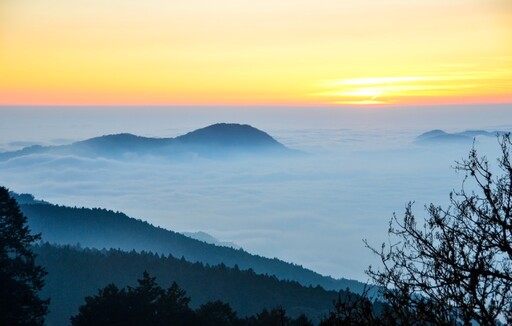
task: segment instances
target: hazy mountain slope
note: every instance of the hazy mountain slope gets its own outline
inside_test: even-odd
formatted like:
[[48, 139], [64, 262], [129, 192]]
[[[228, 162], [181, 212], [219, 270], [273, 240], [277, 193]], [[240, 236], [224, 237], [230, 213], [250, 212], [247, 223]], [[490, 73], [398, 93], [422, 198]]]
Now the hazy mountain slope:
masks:
[[460, 132], [459, 134], [471, 137], [481, 136], [492, 137], [497, 137], [502, 135], [506, 133], [506, 131], [491, 131], [491, 132], [483, 130], [466, 130], [468, 131]]
[[134, 153], [139, 155], [154, 154], [166, 155], [175, 142], [173, 138], [152, 138], [137, 136], [132, 134], [124, 133], [122, 134], [108, 135], [97, 137], [82, 141], [76, 142], [70, 145], [60, 147], [73, 154], [81, 156], [108, 157], [115, 157], [130, 153]]
[[472, 142], [472, 138], [468, 136], [460, 134], [452, 134], [445, 132], [441, 130], [433, 130], [422, 134], [418, 136], [415, 140], [416, 143], [468, 143]]
[[226, 156], [269, 153], [270, 154], [279, 154], [294, 153], [266, 133], [249, 125], [219, 123], [203, 128], [175, 138], [156, 138], [142, 137], [126, 133], [102, 136], [76, 142], [68, 145], [54, 146], [35, 146], [27, 147], [17, 151], [0, 153], [0, 160], [7, 160], [16, 157], [37, 154], [70, 155], [85, 157], [100, 157], [118, 159], [124, 159], [148, 155], [173, 159], [199, 156], [201, 157], [216, 158]]
[[439, 129], [435, 129], [435, 130], [428, 131], [420, 135], [415, 139], [418, 140], [424, 140], [435, 137], [445, 136], [448, 134], [444, 131]]
[[276, 277], [255, 274], [252, 270], [242, 271], [237, 268], [228, 268], [224, 265], [212, 266], [189, 262], [169, 256], [161, 256], [149, 253], [124, 252], [117, 250], [103, 251], [65, 247], [59, 247], [45, 244], [34, 248], [37, 255], [37, 263], [45, 267], [48, 273], [45, 287], [41, 293], [42, 297], [51, 297], [50, 314], [46, 317], [47, 325], [66, 325], [69, 321], [69, 317], [77, 313], [79, 307], [84, 301], [84, 296], [96, 294], [98, 289], [112, 283], [120, 287], [128, 285], [133, 286], [145, 270], [156, 278], [162, 287], [167, 288], [174, 280], [192, 298], [191, 305], [194, 309], [207, 301], [219, 300], [229, 303], [239, 316], [253, 315], [260, 312], [263, 308], [284, 307], [289, 315], [294, 316], [304, 313], [313, 319], [317, 319], [328, 312], [332, 305], [332, 301], [337, 298], [337, 291], [327, 291], [320, 287], [304, 287], [296, 282], [279, 281]]
[[492, 131], [490, 132], [482, 130], [469, 130], [461, 132], [453, 133], [448, 133], [442, 130], [436, 129], [424, 133], [416, 137], [415, 142], [418, 143], [436, 143], [440, 144], [447, 143], [471, 143], [475, 137], [483, 136], [486, 137], [496, 137], [507, 132], [504, 131]]
[[52, 243], [65, 245], [69, 244], [97, 248], [117, 248], [127, 251], [136, 250], [140, 251], [144, 250], [167, 255], [169, 253], [176, 257], [184, 257], [187, 261], [215, 264], [223, 263], [229, 266], [237, 265], [242, 269], [252, 268], [256, 273], [274, 275], [280, 279], [296, 281], [304, 285], [319, 285], [327, 289], [332, 289], [336, 290], [348, 288], [356, 292], [360, 292], [365, 285], [356, 281], [343, 279], [339, 280], [324, 276], [299, 266], [276, 259], [272, 259], [250, 254], [243, 250], [209, 244], [187, 237], [182, 234], [156, 227], [146, 222], [131, 218], [122, 213], [99, 209], [75, 208], [44, 204], [20, 204], [21, 211], [27, 216], [29, 225], [33, 232], [42, 233], [43, 240]]
[[191, 238], [204, 242], [220, 246], [230, 247], [235, 249], [239, 249], [241, 247], [236, 244], [232, 242], [227, 242], [221, 241], [218, 239], [207, 233], [200, 231], [196, 232], [181, 232], [181, 233], [190, 238]]

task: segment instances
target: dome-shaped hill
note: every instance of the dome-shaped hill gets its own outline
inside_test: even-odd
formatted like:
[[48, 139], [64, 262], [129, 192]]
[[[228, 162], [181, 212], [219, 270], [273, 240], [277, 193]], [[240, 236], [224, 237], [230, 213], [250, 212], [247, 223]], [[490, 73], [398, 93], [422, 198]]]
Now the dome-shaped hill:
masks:
[[418, 136], [415, 141], [416, 143], [431, 144], [440, 144], [461, 143], [472, 143], [472, 138], [460, 133], [448, 133], [444, 131], [440, 130], [433, 130], [424, 133]]
[[242, 147], [252, 147], [256, 146], [261, 147], [278, 147], [283, 148], [284, 146], [278, 142], [268, 134], [258, 129], [246, 124], [219, 123], [190, 132], [182, 136], [177, 137], [175, 140], [183, 144], [213, 146]]
[[424, 133], [418, 136], [418, 137], [415, 139], [419, 141], [424, 140], [435, 137], [440, 137], [448, 135], [448, 133], [444, 131], [439, 129], [435, 129]]
[[175, 138], [159, 138], [143, 137], [127, 133], [113, 134], [96, 137], [66, 145], [29, 147], [13, 152], [0, 153], [0, 161], [22, 156], [34, 154], [70, 155], [80, 157], [100, 157], [118, 159], [134, 159], [144, 156], [159, 157], [167, 159], [188, 159], [197, 157], [212, 158], [231, 158], [254, 155], [279, 156], [286, 154], [293, 154], [294, 152], [278, 142], [268, 134], [249, 125], [239, 124], [218, 123], [201, 129], [196, 130]]

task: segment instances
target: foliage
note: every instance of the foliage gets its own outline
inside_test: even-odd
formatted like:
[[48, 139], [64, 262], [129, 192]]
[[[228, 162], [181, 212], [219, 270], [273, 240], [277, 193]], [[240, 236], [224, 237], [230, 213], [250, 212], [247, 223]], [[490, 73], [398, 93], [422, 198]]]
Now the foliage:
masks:
[[27, 219], [20, 211], [17, 203], [10, 195], [6, 188], [0, 186], [0, 314], [0, 325], [43, 325], [49, 300], [40, 299], [37, 294], [44, 284], [44, 277], [46, 273], [42, 267], [35, 264], [35, 256], [31, 249], [30, 245], [39, 239], [40, 235], [32, 235], [26, 223]]
[[330, 304], [337, 296], [337, 292], [327, 291], [320, 287], [305, 287], [296, 282], [278, 280], [275, 276], [259, 275], [251, 270], [244, 270], [237, 268], [229, 268], [224, 265], [211, 266], [190, 262], [170, 256], [164, 256], [151, 253], [124, 252], [119, 250], [101, 250], [44, 244], [33, 248], [38, 254], [37, 260], [49, 271], [44, 292], [45, 294], [52, 297], [51, 311], [47, 318], [49, 324], [61, 325], [77, 312], [85, 296], [96, 293], [98, 289], [112, 283], [120, 287], [136, 286], [135, 281], [145, 269], [163, 284], [178, 283], [182, 289], [186, 290], [191, 299], [189, 305], [193, 310], [209, 302], [220, 300], [230, 305], [239, 316], [244, 317], [260, 313], [264, 307], [269, 308], [281, 305], [291, 317], [297, 317], [302, 313], [315, 320], [329, 311]]
[[194, 311], [189, 308], [190, 298], [186, 294], [175, 282], [166, 290], [162, 289], [156, 282], [155, 278], [144, 272], [143, 278], [138, 280], [138, 286], [120, 289], [112, 283], [99, 291], [97, 295], [85, 297], [85, 304], [81, 306], [77, 315], [70, 318], [73, 326], [113, 325], [138, 326], [166, 325], [237, 326], [253, 326], [262, 325], [269, 326], [273, 325], [280, 326], [309, 326], [313, 324], [306, 317], [302, 315], [295, 319], [289, 318], [283, 308], [276, 308], [269, 311], [265, 309], [257, 315], [242, 319], [238, 317], [229, 305], [218, 300], [205, 303]]
[[451, 205], [446, 209], [433, 205], [426, 207], [428, 218], [419, 226], [412, 209], [412, 203], [407, 204], [404, 217], [401, 221], [394, 215], [389, 228], [390, 244], [378, 250], [368, 246], [381, 257], [383, 265], [381, 270], [370, 269], [368, 273], [377, 284], [385, 288], [384, 296], [388, 303], [387, 313], [400, 325], [436, 324], [458, 324], [471, 325], [474, 321], [481, 325], [497, 325], [503, 322], [512, 323], [512, 192], [511, 138], [509, 134], [500, 137], [501, 155], [497, 162], [499, 173], [495, 176], [487, 158], [479, 156], [474, 147], [466, 158], [456, 164], [456, 170], [465, 174], [462, 190], [450, 194]]
[[141, 325], [175, 325], [185, 324], [193, 319], [193, 314], [188, 305], [190, 298], [186, 297], [184, 292], [174, 282], [167, 290], [163, 290], [156, 282], [155, 278], [144, 272], [143, 278], [138, 280], [138, 286], [120, 290], [113, 284], [108, 285], [104, 288], [99, 290], [98, 294], [94, 296], [89, 296], [85, 298], [85, 304], [80, 307], [78, 315], [71, 318], [71, 324], [74, 326], [97, 325]]
[[361, 295], [352, 293], [347, 291], [345, 293], [340, 292], [337, 300], [333, 302], [334, 310], [321, 320], [319, 326], [351, 326], [366, 325], [370, 326], [385, 325], [383, 317], [376, 310], [378, 305], [370, 300], [369, 295], [370, 288], [368, 286]]
[[259, 313], [246, 319], [243, 325], [252, 326], [313, 326], [313, 323], [303, 314], [294, 319], [290, 318], [286, 315], [286, 310], [279, 306], [274, 308], [270, 310], [264, 309]]
[[238, 325], [241, 323], [237, 316], [236, 312], [233, 311], [230, 305], [219, 300], [207, 302], [199, 307], [196, 311], [199, 320], [201, 320], [204, 326], [213, 326], [218, 325], [233, 326]]

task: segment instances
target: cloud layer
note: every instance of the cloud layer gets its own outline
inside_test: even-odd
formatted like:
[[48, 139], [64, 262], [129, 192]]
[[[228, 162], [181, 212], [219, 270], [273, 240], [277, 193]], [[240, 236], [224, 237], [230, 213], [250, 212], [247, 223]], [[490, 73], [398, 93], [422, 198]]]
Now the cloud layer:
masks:
[[[418, 217], [423, 216], [423, 205], [428, 203], [447, 204], [449, 191], [460, 187], [463, 176], [457, 174], [449, 167], [467, 154], [470, 146], [420, 146], [413, 143], [415, 137], [429, 128], [452, 126], [448, 131], [459, 131], [480, 125], [478, 120], [468, 125], [472, 110], [458, 121], [446, 119], [457, 114], [453, 112], [442, 112], [438, 117], [425, 115], [423, 121], [406, 120], [407, 112], [394, 120], [377, 112], [353, 112], [334, 123], [330, 113], [319, 110], [327, 118], [322, 122], [301, 120], [302, 124], [293, 123], [296, 116], [275, 123], [248, 112], [242, 122], [248, 122], [268, 132], [289, 147], [306, 151], [308, 155], [289, 158], [266, 158], [230, 161], [199, 159], [193, 163], [161, 161], [146, 158], [127, 162], [45, 154], [31, 155], [0, 162], [0, 183], [17, 192], [27, 192], [53, 203], [72, 206], [99, 207], [122, 211], [133, 217], [176, 231], [204, 231], [223, 241], [233, 242], [253, 253], [297, 263], [324, 274], [365, 280], [364, 270], [371, 264], [377, 265], [376, 259], [363, 245], [362, 238], [378, 246], [385, 239], [388, 223], [394, 211], [400, 216], [406, 203], [413, 199]], [[170, 128], [175, 125], [185, 129], [184, 115], [173, 122], [144, 124], [152, 119], [100, 120], [94, 117], [72, 120], [83, 127], [78, 129], [68, 125], [58, 130], [48, 128], [58, 120], [31, 119], [29, 114], [22, 125], [20, 118], [15, 122], [19, 127], [40, 132], [26, 132], [24, 137], [17, 137], [12, 126], [1, 130], [4, 148], [13, 147], [13, 141], [34, 141], [49, 145], [55, 138], [84, 139], [86, 134], [98, 135], [123, 131], [152, 136], [175, 136], [183, 132]], [[494, 138], [482, 138], [477, 145], [490, 159], [496, 155], [497, 147]], [[500, 129], [498, 122], [507, 120], [500, 116], [492, 121], [482, 116], [488, 130]], [[29, 127], [35, 121], [45, 128]], [[205, 114], [202, 120], [215, 119]], [[374, 121], [365, 124], [365, 117]], [[103, 116], [116, 115], [107, 111]]]

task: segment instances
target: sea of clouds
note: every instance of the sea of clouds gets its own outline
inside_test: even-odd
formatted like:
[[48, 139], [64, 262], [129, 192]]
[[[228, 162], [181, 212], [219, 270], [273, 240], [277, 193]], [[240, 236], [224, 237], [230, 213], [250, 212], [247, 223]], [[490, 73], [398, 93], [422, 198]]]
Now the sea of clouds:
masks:
[[[171, 137], [217, 122], [247, 123], [267, 132], [288, 147], [303, 151], [306, 155], [283, 158], [261, 157], [257, 159], [173, 161], [144, 157], [127, 161], [44, 154], [31, 155], [0, 162], [0, 184], [17, 192], [32, 193], [38, 198], [62, 205], [106, 208], [124, 212], [129, 215], [172, 230], [186, 232], [204, 231], [223, 241], [234, 242], [249, 252], [297, 263], [326, 275], [366, 280], [364, 271], [370, 264], [378, 266], [376, 258], [363, 244], [363, 238], [378, 247], [386, 238], [388, 223], [394, 212], [401, 215], [407, 202], [413, 200], [418, 219], [425, 215], [423, 206], [432, 202], [446, 207], [450, 191], [459, 189], [464, 176], [453, 171], [454, 162], [466, 156], [472, 144], [421, 145], [414, 142], [415, 137], [428, 130], [441, 128], [450, 131], [461, 131], [469, 129], [512, 130], [512, 107], [499, 106], [490, 111], [486, 107], [422, 108], [370, 110], [366, 109], [292, 108], [110, 108], [0, 108], [0, 151], [15, 150], [31, 144], [61, 144], [96, 136], [124, 132], [147, 136]], [[494, 138], [479, 138], [475, 146], [490, 158], [496, 157], [499, 148]]]

